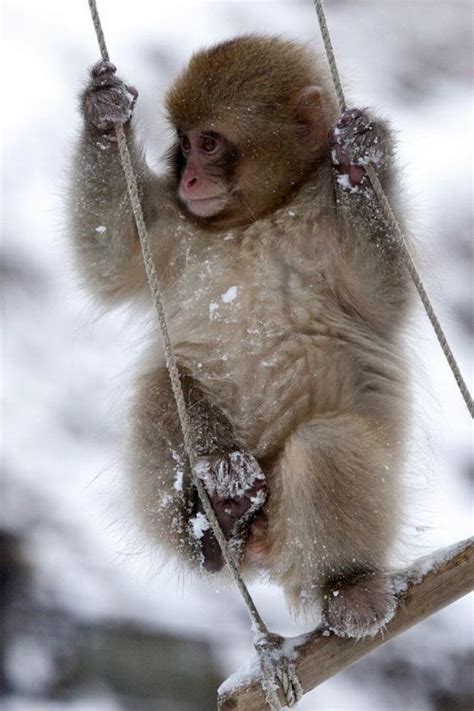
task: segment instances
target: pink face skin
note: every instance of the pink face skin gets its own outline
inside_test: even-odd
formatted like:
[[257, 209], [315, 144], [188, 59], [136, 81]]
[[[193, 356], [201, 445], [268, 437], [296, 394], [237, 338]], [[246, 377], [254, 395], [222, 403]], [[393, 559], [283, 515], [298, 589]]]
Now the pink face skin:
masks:
[[225, 208], [229, 201], [229, 193], [226, 185], [220, 175], [213, 175], [212, 165], [224, 156], [226, 148], [226, 142], [219, 134], [211, 132], [202, 132], [194, 130], [180, 136], [181, 151], [186, 161], [186, 165], [182, 174], [179, 186], [178, 194], [190, 212], [199, 217], [211, 217], [218, 214]]

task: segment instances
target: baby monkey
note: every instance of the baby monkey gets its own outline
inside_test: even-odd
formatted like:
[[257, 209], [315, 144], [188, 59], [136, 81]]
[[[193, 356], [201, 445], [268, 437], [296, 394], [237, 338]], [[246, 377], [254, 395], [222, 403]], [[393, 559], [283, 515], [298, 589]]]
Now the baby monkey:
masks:
[[[409, 287], [400, 256], [375, 199], [364, 167], [371, 163], [392, 203], [398, 195], [394, 165], [394, 143], [388, 125], [364, 110], [350, 109], [339, 118], [323, 63], [304, 46], [278, 38], [251, 35], [240, 37], [196, 53], [166, 95], [166, 108], [175, 133], [165, 173], [159, 177], [148, 167], [134, 131], [133, 111], [138, 91], [119, 79], [111, 62], [96, 63], [81, 102], [84, 126], [76, 149], [69, 194], [71, 229], [81, 270], [90, 288], [109, 304], [148, 293], [141, 254], [113, 129], [121, 123], [127, 135], [187, 405], [198, 461], [196, 472], [203, 481], [232, 552], [245, 574], [262, 572], [282, 586], [295, 608], [312, 609], [321, 604], [324, 622], [340, 636], [374, 635], [392, 616], [396, 600], [384, 574], [400, 523], [401, 472], [408, 414], [407, 369], [400, 338], [409, 307]], [[128, 469], [137, 513], [152, 539], [197, 569], [218, 572], [224, 561], [191, 482], [167, 369], [155, 345], [138, 376], [130, 421]]]

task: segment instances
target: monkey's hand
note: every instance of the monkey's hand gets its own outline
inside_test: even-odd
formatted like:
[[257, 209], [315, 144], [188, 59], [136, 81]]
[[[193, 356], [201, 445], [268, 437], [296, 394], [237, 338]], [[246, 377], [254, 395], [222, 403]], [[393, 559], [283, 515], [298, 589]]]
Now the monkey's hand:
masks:
[[90, 81], [82, 96], [82, 110], [87, 124], [102, 133], [106, 134], [111, 132], [116, 124], [126, 125], [131, 120], [135, 103], [138, 96], [137, 90], [132, 86], [126, 84], [116, 76], [116, 67], [108, 61], [101, 60], [92, 67]]
[[[195, 468], [196, 474], [203, 482], [224, 535], [238, 557], [250, 533], [252, 521], [264, 505], [266, 498], [266, 483], [265, 476], [254, 457], [245, 453], [235, 451], [222, 455], [212, 455], [200, 458]], [[202, 535], [201, 542], [204, 568], [215, 573], [223, 567], [224, 561], [219, 546], [211, 529], [207, 528]]]
[[344, 190], [352, 190], [367, 183], [365, 166], [371, 164], [376, 168], [382, 167], [384, 159], [384, 147], [386, 130], [384, 126], [373, 120], [363, 111], [358, 109], [352, 109], [344, 111], [336, 125], [329, 133], [329, 144], [331, 148], [332, 161], [338, 173], [338, 182]]

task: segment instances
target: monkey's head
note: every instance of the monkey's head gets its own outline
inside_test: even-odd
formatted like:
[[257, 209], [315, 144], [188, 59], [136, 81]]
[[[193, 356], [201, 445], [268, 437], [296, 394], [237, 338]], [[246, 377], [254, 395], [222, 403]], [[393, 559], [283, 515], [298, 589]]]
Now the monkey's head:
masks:
[[247, 223], [275, 209], [299, 186], [327, 152], [327, 134], [334, 108], [325, 85], [326, 80], [313, 54], [301, 45], [277, 38], [250, 35], [236, 38], [195, 54], [167, 94], [166, 104], [170, 118], [177, 131], [176, 143], [170, 154], [179, 198], [192, 215], [218, 227], [228, 227]]

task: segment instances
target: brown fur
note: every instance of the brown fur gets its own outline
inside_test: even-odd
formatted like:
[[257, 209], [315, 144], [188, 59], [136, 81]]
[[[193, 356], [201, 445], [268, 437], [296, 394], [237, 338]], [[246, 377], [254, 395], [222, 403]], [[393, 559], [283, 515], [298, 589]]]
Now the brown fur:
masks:
[[[279, 131], [288, 121], [288, 107], [302, 89], [321, 82], [322, 75], [318, 70], [314, 55], [296, 43], [279, 39], [250, 35], [224, 42], [212, 48], [196, 53], [191, 59], [186, 69], [181, 73], [167, 94], [166, 103], [171, 122], [184, 130], [193, 127], [208, 127], [221, 122], [225, 124], [229, 137], [237, 145], [241, 144], [240, 138], [244, 135], [259, 137], [274, 130]], [[279, 77], [277, 82], [269, 82], [269, 77]]]
[[[171, 175], [160, 179], [149, 172], [137, 148], [134, 152], [148, 227], [153, 244], [174, 350], [185, 379], [188, 404], [204, 450], [224, 451], [236, 446], [256, 456], [266, 475], [270, 494], [266, 508], [268, 531], [264, 560], [248, 555], [243, 567], [264, 569], [283, 587], [295, 604], [314, 604], [329, 581], [363, 572], [379, 571], [385, 566], [399, 526], [400, 479], [407, 419], [407, 369], [399, 339], [408, 308], [407, 280], [396, 249], [387, 239], [386, 228], [368, 193], [335, 194], [330, 157], [326, 143], [303, 150], [291, 124], [296, 95], [307, 86], [322, 86], [319, 118], [325, 133], [335, 115], [324, 72], [304, 47], [275, 38], [243, 37], [196, 55], [168, 94], [167, 107], [179, 128], [199, 126], [221, 130], [254, 166], [251, 188], [266, 203], [260, 217], [230, 229], [187, 217], [175, 199], [176, 179]], [[196, 559], [196, 542], [189, 536], [188, 519], [195, 504], [188, 474], [180, 490], [177, 471], [186, 469], [174, 403], [164, 365], [154, 348], [138, 381], [131, 419], [129, 474], [137, 510], [152, 538], [192, 564]], [[147, 289], [119, 160], [114, 147], [102, 150], [86, 128], [77, 150], [71, 194], [72, 231], [85, 277], [97, 294], [115, 301]], [[380, 128], [386, 160], [380, 175], [386, 189], [394, 196], [393, 145], [389, 130]], [[390, 597], [375, 574], [373, 589], [378, 618], [383, 619]], [[350, 225], [343, 215], [347, 202], [355, 219]], [[236, 286], [235, 300], [227, 301], [221, 297]], [[266, 181], [275, 187], [277, 198], [267, 193]], [[105, 235], [95, 232], [98, 224], [108, 227]]]
[[335, 110], [326, 74], [318, 65], [318, 59], [298, 43], [250, 35], [226, 42], [196, 54], [168, 92], [166, 103], [171, 123], [185, 131], [191, 128], [218, 131], [237, 147], [240, 152], [236, 179], [243, 181], [242, 200], [239, 218], [247, 208], [249, 221], [272, 211], [287, 198], [292, 189], [298, 188], [320, 158], [322, 142], [305, 133], [295, 120], [300, 94], [307, 87], [317, 87], [322, 91], [319, 106], [319, 122], [325, 137]]

